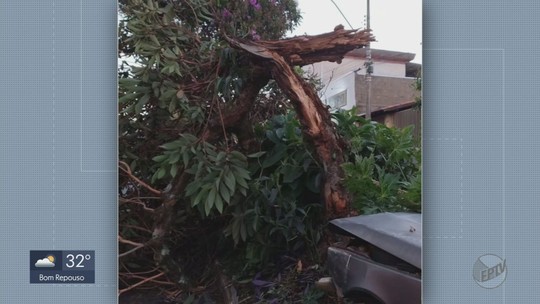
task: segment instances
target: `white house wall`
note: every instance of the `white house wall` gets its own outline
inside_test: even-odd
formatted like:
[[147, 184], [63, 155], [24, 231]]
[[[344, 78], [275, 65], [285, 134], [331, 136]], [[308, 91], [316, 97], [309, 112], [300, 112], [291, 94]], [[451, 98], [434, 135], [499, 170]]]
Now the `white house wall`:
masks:
[[321, 99], [325, 102], [330, 98], [346, 90], [347, 90], [347, 104], [339, 108], [348, 110], [356, 105], [355, 82], [355, 76], [353, 72], [349, 72], [348, 74], [344, 75], [337, 79], [332, 79], [330, 83], [322, 90], [321, 95]]
[[[332, 80], [341, 78], [344, 75], [352, 71], [357, 71], [357, 74], [365, 74], [364, 60], [362, 59], [351, 57], [347, 57], [343, 59], [341, 64], [325, 61], [304, 67], [304, 70], [317, 74], [321, 79], [321, 81], [325, 84]], [[380, 61], [373, 61], [373, 75], [392, 77], [405, 77], [406, 73], [406, 67], [405, 63], [401, 63]]]
[[304, 67], [304, 70], [317, 74], [320, 78], [324, 85], [327, 85], [329, 81], [332, 81], [336, 79], [340, 79], [344, 75], [363, 67], [365, 61], [357, 59], [344, 58], [341, 64], [326, 61], [317, 63]]
[[[326, 61], [313, 64], [304, 67], [305, 72], [317, 74], [321, 80], [324, 87], [320, 94], [321, 98], [324, 102], [342, 92], [347, 90], [347, 104], [340, 109], [350, 109], [357, 104], [361, 109], [365, 102], [365, 98], [360, 91], [366, 89], [361, 87], [366, 70], [365, 63], [365, 57], [349, 56], [342, 59], [341, 64]], [[373, 59], [373, 70], [374, 82], [383, 83], [385, 87], [392, 88], [391, 92], [400, 96], [387, 96], [388, 92], [384, 94], [384, 88], [379, 92], [374, 88], [373, 102], [379, 99], [381, 103], [394, 102], [398, 102], [412, 99], [409, 86], [410, 79], [406, 77], [406, 61], [393, 61], [378, 59]], [[406, 97], [401, 96], [407, 92]], [[402, 85], [405, 81], [407, 85]]]
[[[382, 61], [377, 61], [373, 63], [373, 75], [377, 76], [396, 77], [405, 77], [406, 73], [406, 65], [403, 63], [386, 62]], [[362, 74], [364, 74], [365, 70], [361, 70]]]

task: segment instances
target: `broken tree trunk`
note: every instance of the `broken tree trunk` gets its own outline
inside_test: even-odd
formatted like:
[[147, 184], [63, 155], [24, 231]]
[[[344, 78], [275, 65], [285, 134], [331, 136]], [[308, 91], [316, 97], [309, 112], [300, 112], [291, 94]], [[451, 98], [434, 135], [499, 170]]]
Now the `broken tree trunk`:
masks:
[[243, 41], [227, 38], [230, 44], [234, 47], [245, 51], [262, 59], [261, 65], [267, 65], [269, 60], [273, 65], [272, 70], [272, 76], [282, 90], [286, 93], [294, 107], [302, 125], [305, 138], [313, 145], [319, 159], [323, 165], [324, 175], [323, 195], [325, 203], [327, 218], [332, 218], [346, 216], [349, 210], [349, 197], [342, 183], [344, 175], [342, 167], [344, 160], [343, 152], [331, 120], [331, 116], [327, 108], [322, 102], [312, 86], [307, 83], [293, 70], [292, 65], [303, 65], [321, 61], [333, 61], [340, 62], [344, 55], [353, 49], [366, 46], [369, 42], [374, 40], [369, 31], [344, 30], [337, 27], [333, 32], [314, 36], [304, 36], [276, 41]]

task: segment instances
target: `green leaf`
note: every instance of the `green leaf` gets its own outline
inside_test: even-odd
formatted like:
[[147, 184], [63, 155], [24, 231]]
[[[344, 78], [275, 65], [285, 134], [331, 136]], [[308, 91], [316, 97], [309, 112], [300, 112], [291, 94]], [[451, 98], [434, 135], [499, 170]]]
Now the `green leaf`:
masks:
[[189, 152], [186, 150], [184, 150], [182, 154], [182, 160], [185, 168], [186, 167], [187, 167], [189, 163]]
[[237, 151], [232, 151], [231, 154], [235, 158], [243, 162], [246, 162], [247, 160], [246, 156], [243, 154]]
[[209, 216], [211, 211], [212, 211], [212, 208], [214, 203], [213, 201], [211, 206], [210, 203], [207, 199], [206, 202], [204, 204], [204, 214], [207, 216]]
[[176, 175], [178, 171], [178, 166], [176, 165], [172, 165], [170, 171], [171, 176], [174, 178]]
[[269, 203], [274, 204], [278, 194], [278, 190], [275, 188], [273, 188], [270, 192], [270, 194], [268, 198]]
[[[241, 167], [236, 166], [232, 166], [232, 170], [234, 171], [236, 176], [246, 180], [250, 180], [251, 179], [249, 171]], [[238, 177], [237, 180], [238, 182]]]
[[166, 150], [175, 150], [181, 147], [182, 145], [182, 144], [179, 140], [175, 140], [175, 141], [164, 144], [160, 146], [162, 148]]
[[266, 158], [265, 158], [262, 164], [262, 168], [267, 168], [275, 164], [281, 160], [285, 157], [287, 151], [287, 147], [284, 145], [279, 144], [281, 145], [276, 145], [274, 149], [273, 148], [273, 153], [269, 154], [270, 155]]
[[144, 106], [149, 100], [150, 99], [150, 95], [148, 94], [144, 94], [139, 100], [135, 106], [135, 112], [138, 116], [141, 113]]
[[165, 168], [161, 167], [157, 172], [157, 179], [160, 179], [164, 177], [166, 172]]
[[215, 203], [217, 194], [216, 189], [213, 187], [211, 188], [205, 203], [205, 211], [207, 216], [209, 215], [210, 211], [213, 207]]
[[283, 139], [285, 132], [284, 128], [279, 128], [275, 130], [276, 137], [279, 139], [282, 139], [286, 141], [288, 139], [284, 138]]
[[198, 139], [197, 137], [193, 135], [188, 133], [183, 133], [185, 134], [181, 134], [181, 137], [187, 140], [189, 141], [187, 142], [193, 143], [199, 140]]
[[168, 49], [165, 49], [163, 53], [162, 53], [165, 58], [166, 56], [166, 58], [174, 60], [177, 59], [177, 55], [175, 54], [174, 53], [171, 49], [167, 48]]
[[265, 133], [266, 137], [271, 141], [276, 144], [280, 144], [281, 143], [280, 139], [279, 139], [276, 137], [274, 132], [270, 130], [267, 130]]
[[248, 240], [247, 239], [247, 234], [246, 227], [245, 223], [242, 223], [240, 226], [240, 231], [241, 239], [244, 241]]
[[249, 158], [258, 158], [267, 153], [265, 152], [267, 151], [262, 151], [248, 155]]
[[130, 163], [130, 167], [132, 171], [135, 171], [137, 167], [137, 160], [134, 160]]
[[219, 213], [222, 214], [223, 212], [223, 202], [222, 198], [218, 195], [217, 194], [215, 201], [215, 206]]
[[157, 35], [150, 35], [149, 37], [152, 42], [158, 46], [160, 46], [161, 45], [159, 41], [156, 36]]
[[217, 154], [216, 161], [218, 163], [224, 159], [225, 159], [226, 155], [226, 153], [222, 151], [221, 151]]
[[140, 83], [140, 81], [139, 79], [131, 78], [120, 78], [118, 82], [119, 82], [119, 85], [125, 87], [129, 86], [130, 87], [134, 87]]
[[163, 86], [161, 91], [160, 100], [167, 101], [171, 101], [172, 99], [176, 94], [177, 90], [174, 88]]
[[226, 185], [230, 191], [231, 194], [234, 194], [235, 192], [236, 183], [236, 179], [234, 175], [231, 171], [227, 170], [226, 169], [226, 173], [224, 175], [224, 181]]
[[161, 162], [168, 158], [170, 156], [166, 155], [159, 155], [152, 158], [152, 160], [156, 162]]
[[248, 186], [245, 179], [241, 178], [236, 178], [237, 183], [242, 187], [241, 190], [243, 189], [247, 189], [248, 187]]
[[203, 162], [199, 162], [196, 166], [197, 166], [197, 170], [195, 174], [195, 178], [200, 177], [200, 176], [203, 172], [205, 167]]
[[219, 188], [220, 195], [227, 204], [229, 204], [230, 203], [231, 193], [229, 190], [228, 186], [224, 185], [220, 185], [222, 186]]
[[195, 180], [188, 184], [185, 189], [185, 195], [189, 197], [196, 193], [199, 189], [200, 191], [200, 182], [197, 180]]
[[127, 103], [134, 100], [142, 94], [138, 93], [129, 93], [122, 96], [118, 99], [120, 105], [121, 104]]
[[223, 79], [222, 77], [218, 77], [216, 81], [215, 88], [215, 89], [217, 92], [221, 91], [222, 83], [223, 83]]
[[255, 216], [253, 221], [252, 226], [253, 231], [257, 231], [258, 222], [259, 218], [259, 216]]
[[169, 158], [169, 164], [174, 164], [178, 162], [180, 157], [180, 153], [173, 153]]
[[239, 188], [240, 193], [241, 193], [245, 196], [247, 196], [247, 190], [246, 192], [247, 187], [243, 188], [242, 186], [241, 188]]
[[199, 205], [200, 202], [207, 196], [208, 190], [203, 188], [201, 188], [199, 192], [195, 198], [192, 202], [192, 207]]
[[176, 102], [173, 100], [169, 102], [169, 104], [168, 109], [169, 113], [173, 113], [176, 108]]
[[166, 65], [162, 68], [160, 72], [164, 74], [170, 74], [174, 72], [174, 66], [170, 64], [169, 64], [167, 65]]

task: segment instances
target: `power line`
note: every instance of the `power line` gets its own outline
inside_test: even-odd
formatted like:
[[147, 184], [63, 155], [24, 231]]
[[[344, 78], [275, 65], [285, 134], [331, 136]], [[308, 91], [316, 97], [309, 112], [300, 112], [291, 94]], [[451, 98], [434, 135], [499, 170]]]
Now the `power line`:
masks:
[[334, 5], [345, 20], [352, 30], [353, 29], [354, 29], [350, 22], [348, 20], [339, 7], [334, 1], [335, 0], [330, 0]]

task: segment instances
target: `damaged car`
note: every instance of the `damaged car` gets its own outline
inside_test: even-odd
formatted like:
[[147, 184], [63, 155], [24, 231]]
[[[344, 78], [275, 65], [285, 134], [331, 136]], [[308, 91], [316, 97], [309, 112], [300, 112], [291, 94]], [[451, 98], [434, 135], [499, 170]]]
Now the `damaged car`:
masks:
[[316, 286], [324, 290], [335, 292], [340, 297], [346, 298], [357, 303], [400, 304], [421, 304], [421, 268], [422, 228], [421, 214], [400, 212], [386, 212], [376, 214], [336, 219], [329, 222], [331, 231], [343, 236], [346, 241], [337, 243], [327, 249], [327, 267], [331, 277], [320, 279]]

